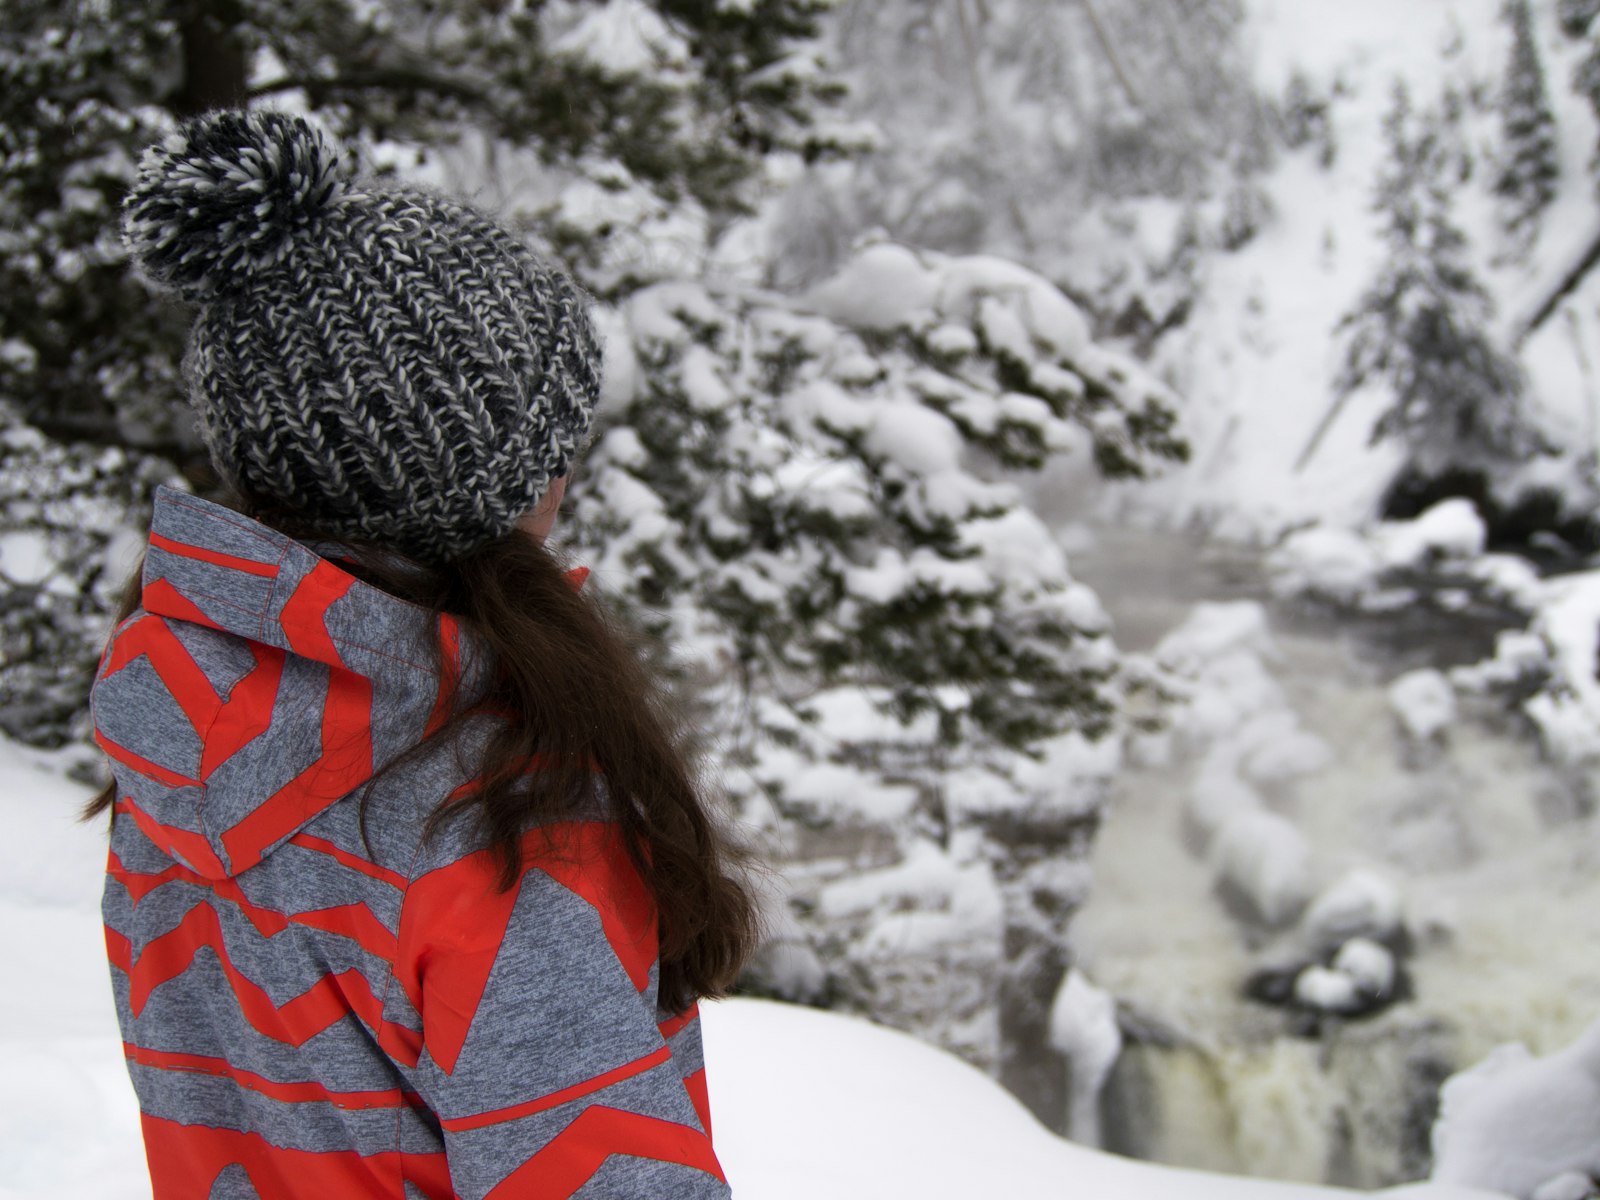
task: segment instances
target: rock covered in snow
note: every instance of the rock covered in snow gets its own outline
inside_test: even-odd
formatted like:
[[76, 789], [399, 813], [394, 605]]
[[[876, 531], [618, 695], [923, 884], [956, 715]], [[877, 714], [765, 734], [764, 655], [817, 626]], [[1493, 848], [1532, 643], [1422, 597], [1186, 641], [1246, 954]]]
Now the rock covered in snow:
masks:
[[1464, 565], [1464, 572], [1474, 579], [1488, 597], [1508, 607], [1524, 611], [1531, 611], [1536, 608], [1542, 585], [1538, 570], [1524, 558], [1511, 554], [1487, 553]]
[[1207, 664], [1194, 680], [1189, 700], [1171, 718], [1174, 729], [1192, 744], [1204, 745], [1227, 737], [1259, 714], [1282, 710], [1287, 703], [1283, 689], [1257, 654], [1241, 649], [1226, 654]]
[[1342, 946], [1333, 960], [1332, 969], [1354, 980], [1363, 993], [1375, 999], [1387, 998], [1393, 991], [1397, 977], [1397, 966], [1392, 952], [1386, 947], [1369, 939], [1357, 937], [1351, 939]]
[[1315, 595], [1340, 603], [1353, 603], [1362, 595], [1373, 589], [1382, 566], [1381, 558], [1375, 548], [1357, 532], [1342, 528], [1318, 525], [1292, 533], [1268, 556], [1266, 563], [1275, 591], [1281, 595]]
[[1333, 751], [1324, 739], [1298, 726], [1297, 717], [1290, 726], [1283, 728], [1279, 735], [1261, 741], [1248, 750], [1240, 767], [1248, 778], [1264, 785], [1283, 783], [1294, 779], [1317, 774], [1329, 767], [1334, 761]]
[[1270, 928], [1280, 928], [1296, 920], [1312, 896], [1310, 848], [1303, 834], [1286, 818], [1265, 810], [1240, 812], [1229, 819], [1218, 832], [1212, 855], [1219, 886], [1226, 897], [1242, 902], [1248, 914]]
[[[1298, 715], [1287, 707], [1270, 707], [1254, 713], [1235, 729], [1223, 732], [1208, 755], [1208, 765], [1215, 759], [1222, 759], [1241, 777], [1263, 786], [1285, 783], [1293, 779], [1317, 773], [1330, 765], [1333, 755], [1326, 742], [1303, 728]], [[1202, 704], [1207, 702], [1197, 695], [1197, 701]]]
[[1313, 1033], [1322, 1017], [1359, 1018], [1386, 1008], [1403, 994], [1403, 972], [1391, 949], [1366, 939], [1351, 939], [1328, 960], [1296, 963], [1292, 960], [1264, 966], [1253, 972], [1244, 985], [1244, 995], [1261, 1003], [1294, 1009], [1313, 1018], [1310, 1025], [1296, 1024], [1300, 1033]]
[[1486, 693], [1502, 692], [1518, 704], [1535, 725], [1548, 756], [1572, 767], [1600, 761], [1600, 582], [1600, 570], [1588, 570], [1536, 581], [1515, 598], [1516, 605], [1532, 613], [1527, 630], [1506, 630], [1497, 637], [1495, 655], [1481, 662], [1451, 670], [1451, 681], [1464, 690]]
[[1203, 763], [1192, 784], [1186, 799], [1185, 820], [1194, 841], [1202, 848], [1208, 845], [1222, 827], [1238, 814], [1260, 811], [1265, 807], [1257, 790], [1239, 777], [1229, 756], [1212, 753]]
[[1567, 1172], [1600, 1177], [1600, 1021], [1596, 1021], [1570, 1046], [1544, 1057], [1535, 1057], [1520, 1043], [1501, 1046], [1478, 1064], [1447, 1079], [1441, 1089], [1439, 1115], [1432, 1132], [1435, 1180], [1491, 1189], [1526, 1198]]
[[1100, 1145], [1099, 1094], [1122, 1049], [1122, 1038], [1113, 996], [1090, 982], [1079, 969], [1070, 970], [1056, 993], [1050, 1012], [1049, 1031], [1051, 1045], [1070, 1063], [1070, 1096], [1067, 1128], [1072, 1139], [1085, 1145]]
[[1321, 1012], [1340, 1014], [1352, 1014], [1360, 1010], [1366, 1002], [1358, 982], [1346, 973], [1320, 965], [1312, 965], [1303, 969], [1296, 979], [1293, 996], [1296, 1002], [1303, 1007]]
[[1483, 553], [1487, 540], [1486, 526], [1470, 500], [1457, 497], [1441, 501], [1409, 521], [1382, 522], [1373, 535], [1382, 564], [1387, 569], [1423, 570], [1445, 560], [1465, 560]]
[[1448, 675], [1453, 685], [1466, 691], [1483, 693], [1494, 689], [1525, 686], [1534, 691], [1537, 683], [1548, 677], [1551, 670], [1550, 651], [1541, 637], [1525, 630], [1504, 630], [1497, 635], [1494, 655], [1477, 663], [1453, 668]]
[[1264, 606], [1253, 601], [1199, 603], [1182, 624], [1162, 638], [1153, 655], [1161, 665], [1181, 675], [1197, 676], [1208, 665], [1240, 651], [1271, 657], [1275, 650]]
[[1442, 734], [1454, 723], [1457, 713], [1454, 689], [1444, 674], [1434, 669], [1417, 669], [1399, 676], [1388, 688], [1389, 704], [1407, 735], [1416, 742], [1430, 741]]
[[1343, 944], [1329, 965], [1311, 964], [1302, 969], [1295, 979], [1292, 1000], [1301, 1007], [1317, 1012], [1349, 1016], [1363, 1015], [1383, 1006], [1393, 998], [1398, 971], [1394, 957], [1386, 947], [1367, 939], [1355, 938]]
[[1523, 708], [1537, 724], [1547, 750], [1558, 759], [1572, 764], [1600, 761], [1600, 670], [1596, 669], [1600, 651], [1600, 569], [1548, 581], [1549, 593], [1529, 629], [1548, 647], [1553, 684], [1528, 700]]
[[1304, 914], [1301, 924], [1301, 935], [1319, 955], [1354, 938], [1390, 943], [1403, 929], [1403, 909], [1399, 891], [1390, 881], [1373, 871], [1359, 868], [1346, 873], [1316, 896]]
[[1422, 572], [1450, 562], [1459, 568], [1483, 553], [1487, 529], [1469, 500], [1454, 498], [1439, 503], [1412, 520], [1383, 522], [1366, 532], [1330, 525], [1316, 525], [1289, 533], [1268, 557], [1266, 563], [1276, 594], [1287, 596], [1311, 596], [1341, 604], [1372, 610], [1394, 606], [1409, 598], [1409, 590], [1384, 586], [1409, 573]]

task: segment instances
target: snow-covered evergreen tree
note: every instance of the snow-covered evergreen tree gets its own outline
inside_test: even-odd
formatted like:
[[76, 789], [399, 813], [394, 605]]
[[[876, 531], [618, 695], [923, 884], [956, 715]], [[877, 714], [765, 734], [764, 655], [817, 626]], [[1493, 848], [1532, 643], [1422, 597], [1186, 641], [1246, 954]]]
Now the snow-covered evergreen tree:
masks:
[[1498, 155], [1493, 186], [1501, 202], [1502, 217], [1513, 252], [1525, 252], [1532, 242], [1540, 215], [1555, 196], [1560, 174], [1555, 120], [1547, 94], [1544, 71], [1537, 46], [1529, 0], [1508, 0], [1502, 13], [1512, 35], [1512, 47], [1499, 102], [1503, 142]]
[[[593, 548], [601, 574], [678, 643], [735, 668], [742, 746], [753, 737], [795, 743], [795, 722], [815, 725], [814, 696], [842, 684], [866, 690], [874, 708], [922, 742], [1004, 770], [1014, 751], [1030, 752], [1067, 731], [1103, 733], [1113, 713], [1115, 668], [1092, 596], [1073, 582], [1047, 531], [997, 471], [1027, 471], [1068, 450], [1107, 476], [1142, 476], [1158, 459], [1182, 456], [1171, 396], [1138, 368], [1096, 347], [1077, 308], [1043, 278], [999, 259], [941, 257], [883, 242], [859, 251], [842, 272], [800, 301], [684, 283], [647, 288], [623, 303], [610, 345], [614, 397], [576, 504], [576, 541]], [[927, 770], [927, 751], [881, 764], [887, 777]], [[838, 730], [830, 751], [849, 754], [850, 730]]]
[[[152, 298], [129, 274], [116, 214], [139, 153], [181, 117], [221, 106], [282, 101], [302, 107], [354, 143], [434, 147], [468, 136], [537, 155], [550, 173], [610, 194], [635, 193], [721, 220], [750, 206], [771, 153], [818, 158], [844, 148], [819, 118], [838, 86], [819, 68], [812, 38], [827, 0], [757, 0], [736, 4], [686, 4], [668, 0], [587, 0], [583, 3], [443, 6], [424, 0], [310, 0], [220, 7], [184, 0], [128, 5], [82, 0], [13, 0], [0, 27], [0, 290], [0, 401], [8, 420], [45, 438], [40, 456], [101, 464], [104, 447], [125, 455], [126, 480], [164, 478], [171, 469], [142, 461], [150, 455], [175, 465], [201, 487], [210, 481], [204, 453], [181, 403], [177, 369], [187, 315]], [[82, 610], [91, 582], [80, 570], [91, 545], [60, 555], [25, 609], [36, 630], [22, 630], [24, 608], [12, 603], [1, 665], [8, 693], [45, 685], [12, 672], [55, 670], [50, 705], [8, 705], [0, 727], [24, 737], [60, 738], [60, 704], [83, 695], [96, 646]], [[602, 257], [613, 227], [574, 228], [553, 213], [544, 233], [579, 265]], [[0, 463], [9, 488], [26, 473], [31, 488], [60, 486], [59, 502], [76, 505], [85, 480], [28, 470], [29, 457], [12, 447]], [[134, 523], [148, 496], [117, 485], [105, 498]], [[0, 532], [26, 532], [38, 513], [26, 506], [0, 513]], [[107, 533], [98, 520], [86, 526], [103, 550]], [[37, 727], [21, 714], [47, 711]]]
[[[137, 152], [182, 116], [229, 105], [285, 100], [310, 109], [336, 133], [359, 142], [385, 138], [426, 148], [471, 134], [534, 150], [549, 168], [579, 173], [612, 192], [634, 188], [715, 213], [744, 211], [769, 154], [784, 150], [814, 160], [842, 147], [819, 119], [819, 106], [838, 89], [817, 64], [812, 39], [827, 0], [757, 0], [736, 4], [679, 3], [674, 0], [587, 0], [583, 3], [438, 5], [427, 0], [311, 0], [218, 7], [187, 0], [108, 5], [87, 0], [14, 0], [0, 36], [0, 216], [15, 236], [0, 247], [0, 323], [12, 347], [0, 391], [33, 425], [57, 438], [129, 443], [184, 459], [196, 450], [184, 422], [173, 420], [177, 390], [171, 367], [184, 323], [129, 281], [112, 217]], [[589, 245], [565, 244], [576, 255], [591, 252], [607, 231], [590, 229]]]
[[1393, 103], [1384, 123], [1388, 154], [1380, 171], [1373, 207], [1381, 221], [1386, 251], [1377, 275], [1338, 326], [1345, 345], [1335, 390], [1342, 397], [1366, 386], [1384, 387], [1389, 400], [1371, 431], [1372, 441], [1396, 438], [1406, 445], [1414, 470], [1427, 477], [1450, 466], [1469, 467], [1519, 460], [1532, 448], [1533, 439], [1520, 410], [1521, 371], [1514, 359], [1496, 344], [1490, 327], [1494, 307], [1474, 268], [1465, 234], [1453, 219], [1452, 160], [1434, 119], [1414, 113], [1406, 87], [1397, 83]]
[[[1048, 1121], [1063, 1119], [1062, 1074], [1044, 1036], [1049, 1003], [1066, 969], [1065, 923], [1082, 897], [1083, 868], [1102, 793], [1080, 772], [1038, 765], [1114, 729], [1127, 687], [1097, 600], [1071, 576], [1060, 550], [1009, 478], [1067, 454], [1086, 471], [1135, 478], [1185, 451], [1174, 431], [1174, 399], [1140, 368], [1094, 345], [1082, 312], [1037, 273], [991, 257], [949, 257], [881, 241], [858, 250], [841, 271], [798, 299], [684, 283], [657, 284], [628, 298], [608, 339], [612, 390], [569, 531], [596, 566], [595, 584], [622, 594], [710, 686], [703, 718], [727, 783], [757, 821], [770, 810], [780, 839], [798, 830], [898, 847], [893, 852], [985, 874], [998, 899], [991, 925], [973, 936], [991, 957], [986, 968], [967, 949], [941, 942], [878, 959], [876, 917], [857, 926], [800, 914], [800, 932], [824, 964], [804, 989], [924, 1031], [962, 1024], [949, 1011], [953, 989], [987, 1010], [998, 1038], [985, 1048], [967, 1044], [972, 1031], [948, 1030], [952, 1042], [1001, 1072]], [[923, 1005], [931, 954], [944, 1013]], [[924, 885], [915, 892], [927, 923], [947, 920]], [[811, 896], [808, 911], [832, 912]]]

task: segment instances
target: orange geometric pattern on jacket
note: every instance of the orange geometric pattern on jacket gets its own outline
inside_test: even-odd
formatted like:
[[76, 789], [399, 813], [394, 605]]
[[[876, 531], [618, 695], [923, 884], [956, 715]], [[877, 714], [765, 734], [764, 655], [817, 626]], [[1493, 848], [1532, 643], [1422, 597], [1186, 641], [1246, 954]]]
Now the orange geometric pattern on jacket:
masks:
[[[276, 615], [284, 646], [241, 637], [251, 665], [222, 688], [178, 635], [183, 625], [238, 635], [207, 593], [187, 594], [170, 575], [147, 576], [141, 612], [117, 631], [102, 660], [97, 688], [139, 662], [147, 665], [194, 735], [199, 757], [191, 765], [170, 760], [179, 742], [123, 745], [98, 728], [95, 737], [124, 777], [142, 782], [120, 794], [106, 878], [125, 900], [131, 935], [106, 923], [107, 958], [125, 978], [125, 1057], [148, 1080], [187, 1078], [237, 1090], [282, 1111], [405, 1112], [426, 1110], [427, 1101], [413, 1086], [341, 1087], [310, 1075], [265, 1071], [232, 1048], [204, 1053], [141, 1041], [140, 1031], [166, 988], [181, 986], [199, 962], [213, 964], [245, 1025], [272, 1044], [301, 1049], [355, 1020], [390, 1063], [413, 1071], [425, 1060], [449, 1077], [462, 1054], [517, 908], [519, 888], [490, 890], [500, 862], [483, 849], [413, 877], [305, 827], [374, 774], [374, 679], [349, 665], [327, 617], [357, 582], [331, 562], [319, 560], [298, 579]], [[657, 1048], [540, 1095], [435, 1119], [446, 1134], [475, 1135], [573, 1107], [574, 1115], [486, 1193], [498, 1200], [566, 1200], [615, 1154], [679, 1165], [720, 1182], [723, 1177], [711, 1146], [704, 1071], [688, 1070], [678, 1079], [700, 1128], [606, 1103], [603, 1098], [673, 1063], [672, 1041], [696, 1023], [694, 1008], [656, 1027]], [[426, 1197], [455, 1198], [447, 1155], [438, 1151], [296, 1149], [248, 1132], [154, 1114], [147, 1108], [142, 1119], [156, 1200], [209, 1197], [222, 1174], [241, 1171], [260, 1196], [401, 1196], [407, 1184]], [[593, 911], [606, 945], [643, 1003], [659, 952], [654, 903], [613, 821], [577, 820], [531, 830], [523, 841], [524, 872], [539, 871]], [[208, 781], [271, 730], [288, 665], [295, 658], [325, 665], [326, 690], [315, 698], [320, 746], [305, 765], [227, 828], [199, 832], [162, 819], [160, 795], [204, 794]], [[290, 906], [257, 902], [239, 877], [288, 846], [352, 880], [351, 895], [377, 887], [387, 917], [360, 900]], [[324, 968], [290, 996], [241, 965], [298, 930], [335, 939], [355, 965]], [[166, 556], [264, 581], [284, 583], [283, 556], [270, 563], [153, 532], [150, 546]], [[427, 734], [443, 726], [461, 669], [462, 631], [446, 616], [437, 625], [443, 668], [420, 724]], [[400, 993], [425, 1020], [425, 1033], [388, 1015]], [[163, 904], [158, 930], [145, 927], [138, 915]], [[443, 937], [449, 939], [448, 973], [433, 967]]]

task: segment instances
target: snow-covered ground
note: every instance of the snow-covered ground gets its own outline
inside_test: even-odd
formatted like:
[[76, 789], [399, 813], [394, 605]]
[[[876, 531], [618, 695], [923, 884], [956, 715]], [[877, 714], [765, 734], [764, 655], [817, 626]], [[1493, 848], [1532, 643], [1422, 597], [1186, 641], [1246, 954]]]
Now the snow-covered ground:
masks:
[[[905, 1036], [837, 1015], [767, 1002], [737, 1000], [709, 1006], [706, 1037], [719, 1153], [741, 1200], [853, 1200], [1072, 1197], [1196, 1200], [1300, 1200], [1351, 1193], [1169, 1170], [1087, 1150], [1046, 1133], [1016, 1101], [974, 1068]], [[0, 743], [0, 819], [8, 835], [0, 844], [0, 952], [9, 984], [0, 994], [0, 1200], [144, 1200], [148, 1194], [133, 1097], [123, 1069], [103, 957], [98, 910], [104, 835], [72, 819], [86, 792], [60, 775], [61, 761]], [[1469, 1200], [1489, 1194], [1449, 1185], [1424, 1185], [1388, 1193], [1420, 1200]]]

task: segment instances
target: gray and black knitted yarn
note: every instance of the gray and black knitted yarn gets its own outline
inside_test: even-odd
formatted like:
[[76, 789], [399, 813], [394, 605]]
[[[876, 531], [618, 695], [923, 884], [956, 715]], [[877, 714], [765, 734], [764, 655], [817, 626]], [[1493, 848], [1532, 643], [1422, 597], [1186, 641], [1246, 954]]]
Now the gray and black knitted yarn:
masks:
[[201, 117], [146, 153], [124, 211], [124, 238], [146, 277], [199, 306], [184, 369], [189, 394], [216, 467], [242, 494], [303, 517], [327, 533], [371, 539], [426, 561], [446, 560], [507, 532], [571, 466], [587, 438], [599, 389], [600, 350], [580, 291], [495, 223], [467, 207], [419, 193], [355, 183], [346, 156], [302, 119], [272, 112], [227, 112]]

